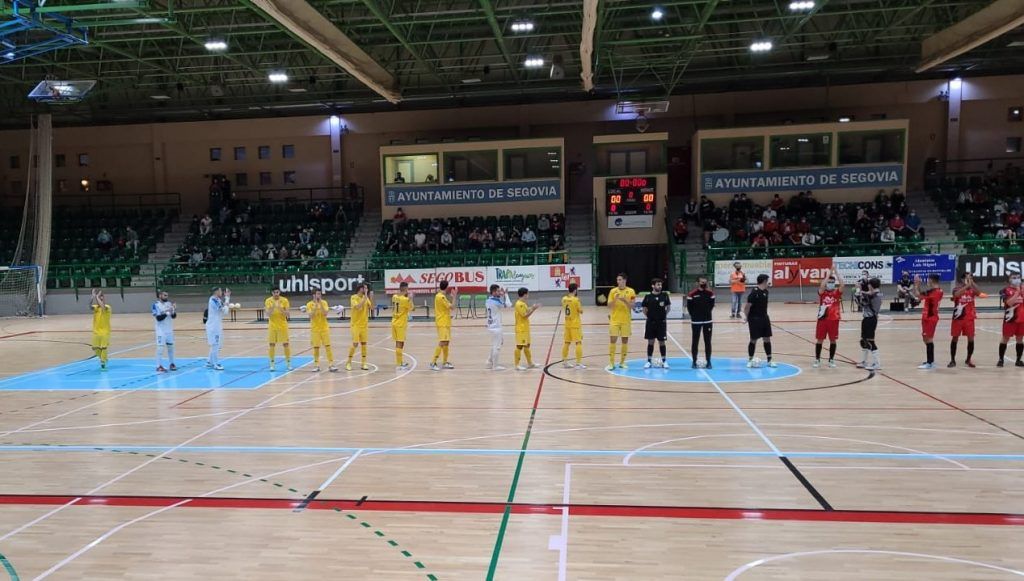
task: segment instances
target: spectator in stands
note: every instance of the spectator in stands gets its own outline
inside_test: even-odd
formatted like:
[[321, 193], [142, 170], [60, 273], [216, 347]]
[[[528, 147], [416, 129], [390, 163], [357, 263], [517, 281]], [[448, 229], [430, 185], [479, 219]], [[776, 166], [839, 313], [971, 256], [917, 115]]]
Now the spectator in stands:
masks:
[[422, 230], [418, 230], [415, 234], [413, 238], [416, 250], [425, 250], [426, 242], [426, 234]]
[[683, 216], [687, 222], [698, 223], [699, 217], [699, 206], [696, 201], [691, 199], [691, 200], [687, 202], [684, 208]]
[[507, 246], [507, 236], [503, 228], [499, 226], [496, 230], [494, 237], [494, 241], [496, 248], [501, 249], [505, 249]]
[[801, 238], [801, 245], [806, 246], [813, 246], [819, 243], [819, 237], [813, 232], [808, 232], [803, 234]]
[[238, 245], [242, 243], [240, 230], [236, 227], [232, 227], [229, 236], [229, 241], [231, 245]]
[[772, 246], [779, 246], [784, 243], [784, 239], [781, 233], [777, 230], [767, 235], [769, 240], [769, 244]]
[[137, 233], [130, 225], [126, 227], [125, 237], [126, 241], [126, 247], [131, 249], [134, 254], [138, 254], [139, 241], [139, 237]]
[[200, 236], [205, 236], [209, 235], [212, 230], [213, 221], [209, 214], [205, 214], [203, 218], [200, 222], [199, 232]]
[[773, 209], [771, 206], [767, 206], [762, 212], [761, 219], [765, 222], [772, 220], [777, 220], [778, 216], [777, 210]]
[[779, 194], [775, 194], [769, 205], [770, 208], [781, 214], [782, 211], [785, 205], [785, 201], [781, 198]]
[[556, 258], [561, 259], [557, 262], [566, 262], [566, 254], [564, 251], [564, 243], [560, 234], [553, 234], [549, 249], [548, 261], [552, 263], [556, 262]]
[[263, 260], [263, 253], [259, 246], [253, 245], [249, 255], [250, 259], [257, 261]]
[[434, 184], [436, 183], [436, 179], [432, 174], [428, 174], [425, 179], [425, 183], [430, 184]]
[[194, 247], [190, 256], [189, 261], [189, 265], [194, 267], [202, 263], [204, 259], [204, 254], [200, 251], [198, 247]]
[[794, 245], [801, 245], [802, 243], [803, 237], [802, 233], [793, 228], [789, 235], [786, 238], [789, 244]]
[[560, 234], [564, 234], [565, 224], [564, 216], [560, 213], [552, 214], [551, 223], [551, 230], [556, 233]]
[[193, 214], [189, 229], [189, 233], [195, 234], [199, 234], [200, 222], [198, 216], [195, 214]]
[[920, 301], [914, 296], [913, 291], [914, 284], [909, 273], [904, 272], [896, 284], [897, 288], [897, 300], [901, 302], [909, 303], [910, 308], [915, 307]]
[[811, 226], [805, 215], [804, 217], [801, 217], [800, 222], [796, 224], [795, 228], [801, 235], [810, 232]]
[[399, 184], [403, 184], [407, 182], [406, 181], [404, 177], [402, 176], [401, 172], [396, 172], [395, 179], [394, 177], [393, 183]]
[[879, 235], [879, 242], [886, 243], [891, 243], [895, 242], [896, 238], [896, 234], [894, 230], [888, 225], [886, 225]]
[[896, 233], [902, 233], [906, 225], [903, 219], [899, 214], [895, 214], [889, 221], [888, 225], [889, 229]]
[[438, 251], [440, 248], [439, 240], [440, 242], [440, 235], [436, 232], [432, 230], [429, 230], [427, 235], [426, 250], [429, 251]]
[[403, 210], [403, 208], [399, 207], [394, 215], [392, 219], [392, 226], [395, 232], [397, 232], [404, 227], [407, 221], [407, 217]]
[[705, 222], [714, 218], [715, 204], [705, 195], [701, 195], [699, 210], [700, 219]]
[[342, 224], [346, 223], [348, 219], [344, 204], [339, 202], [337, 210], [334, 216], [334, 220], [335, 224]]
[[277, 256], [278, 260], [282, 263], [294, 257], [294, 256], [289, 250], [287, 246], [283, 245], [278, 249]]
[[908, 236], [919, 236], [923, 238], [925, 234], [921, 219], [914, 210], [911, 210], [908, 215], [905, 221], [905, 226], [904, 233]]
[[440, 236], [440, 246], [442, 250], [447, 252], [452, 250], [453, 243], [453, 237], [451, 231], [446, 228]]
[[876, 208], [880, 208], [885, 205], [889, 203], [889, 197], [885, 189], [880, 189], [874, 199], [874, 203]]
[[780, 230], [780, 226], [777, 220], [773, 218], [764, 221], [763, 226], [763, 230], [766, 235], [770, 238], [772, 234], [776, 233]]
[[746, 193], [740, 193], [740, 203], [741, 209], [744, 213], [744, 216], [750, 215], [752, 213], [754, 205], [752, 200], [748, 197]]
[[751, 248], [769, 248], [769, 241], [762, 231], [754, 236], [751, 246]]
[[275, 261], [277, 258], [277, 252], [275, 248], [274, 248], [272, 244], [268, 244], [266, 253], [265, 254], [265, 259], [269, 261]]
[[227, 222], [231, 215], [231, 210], [227, 205], [223, 205], [220, 209], [218, 216], [218, 220], [221, 225], [223, 225]]
[[550, 221], [547, 215], [543, 214], [538, 218], [537, 225], [537, 231], [542, 234], [548, 232], [550, 229]]
[[686, 221], [683, 217], [678, 217], [673, 226], [673, 236], [677, 244], [681, 244], [685, 242], [688, 234], [688, 229]]
[[495, 243], [494, 238], [492, 234], [489, 229], [484, 229], [480, 234], [480, 243], [483, 249], [492, 250], [495, 248]]
[[762, 232], [764, 227], [764, 222], [760, 218], [755, 216], [750, 221], [748, 225], [747, 229], [751, 235], [755, 235]]
[[996, 232], [995, 238], [1001, 240], [1005, 240], [1016, 241], [1017, 235], [1015, 231], [1007, 226], [1004, 226]]
[[252, 242], [255, 244], [262, 244], [265, 239], [265, 232], [262, 224], [258, 224], [253, 228], [252, 235]]
[[316, 252], [316, 258], [321, 259], [325, 259], [329, 258], [330, 254], [328, 249], [325, 243], [321, 243], [319, 247]]
[[733, 198], [730, 201], [728, 207], [728, 212], [730, 219], [735, 219], [742, 215], [742, 204], [739, 194], [734, 194]]
[[477, 250], [482, 247], [481, 242], [481, 233], [479, 228], [474, 227], [468, 236], [468, 242], [469, 248], [473, 250]]
[[957, 203], [963, 206], [970, 205], [974, 203], [974, 199], [971, 190], [965, 189], [960, 192], [958, 196]]
[[522, 243], [526, 246], [531, 246], [535, 245], [537, 241], [537, 237], [535, 232], [527, 225], [524, 229], [522, 236]]
[[1005, 221], [1006, 226], [1014, 230], [1021, 226], [1022, 222], [1022, 216], [1021, 212], [1017, 211], [1013, 211], [1008, 214]]
[[312, 240], [312, 230], [307, 228], [302, 230], [299, 234], [299, 243], [302, 245], [307, 245], [311, 244]]
[[1007, 210], [1011, 212], [1024, 213], [1024, 201], [1021, 196], [1017, 196], [1008, 206]]
[[112, 247], [113, 239], [110, 233], [106, 228], [102, 228], [98, 235], [96, 239], [97, 245], [100, 249], [104, 250], [108, 250]]
[[430, 231], [439, 235], [443, 230], [443, 226], [440, 220], [434, 218], [431, 222], [430, 227]]

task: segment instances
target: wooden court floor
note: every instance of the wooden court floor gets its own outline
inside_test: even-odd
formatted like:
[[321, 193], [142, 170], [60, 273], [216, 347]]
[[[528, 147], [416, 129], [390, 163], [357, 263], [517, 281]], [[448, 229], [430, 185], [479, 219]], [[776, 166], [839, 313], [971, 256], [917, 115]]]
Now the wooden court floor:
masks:
[[[916, 316], [882, 319], [879, 336], [884, 368], [876, 374], [856, 369], [858, 320], [844, 321], [837, 369], [812, 369], [814, 306], [773, 305], [775, 358], [788, 365], [786, 378], [746, 374], [742, 367], [713, 376], [684, 369], [643, 371], [643, 322], [635, 322], [629, 373], [608, 373], [604, 311], [592, 307], [585, 314], [585, 370], [563, 369], [558, 308], [543, 308], [535, 317], [532, 349], [541, 369], [493, 372], [483, 369], [489, 340], [480, 320], [458, 319], [453, 330], [452, 371], [432, 372], [427, 367], [435, 343], [432, 323], [412, 323], [406, 352], [412, 371], [397, 372], [386, 325], [371, 325], [370, 371], [311, 374], [309, 365], [273, 376], [259, 389], [155, 389], [148, 370], [124, 384], [103, 383], [93, 364], [64, 366], [89, 357], [89, 319], [83, 315], [0, 322], [0, 580], [13, 579], [625, 579], [828, 579], [1011, 579], [1024, 574], [1024, 368], [995, 368], [998, 314], [981, 314], [975, 369], [946, 369], [949, 322], [939, 325], [938, 370], [917, 370], [923, 355]], [[115, 314], [110, 371], [154, 357], [151, 317]], [[266, 355], [264, 326], [243, 322], [226, 325], [225, 366]], [[720, 319], [715, 328], [715, 358], [744, 358], [747, 334], [741, 324]], [[197, 315], [177, 320], [178, 358], [203, 357], [206, 348]], [[689, 327], [671, 322], [670, 357], [688, 357]], [[296, 322], [291, 335], [296, 355], [308, 356], [308, 327]], [[113, 388], [60, 390], [62, 374]], [[348, 329], [334, 325], [335, 355], [345, 355]], [[511, 333], [501, 355], [511, 368]], [[27, 385], [17, 377], [49, 370]]]

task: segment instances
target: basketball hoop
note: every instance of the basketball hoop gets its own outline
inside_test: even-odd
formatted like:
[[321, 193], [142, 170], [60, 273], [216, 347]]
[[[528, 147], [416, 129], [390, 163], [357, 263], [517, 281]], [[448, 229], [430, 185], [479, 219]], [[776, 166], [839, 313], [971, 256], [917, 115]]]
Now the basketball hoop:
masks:
[[92, 80], [59, 80], [51, 76], [42, 81], [28, 94], [28, 98], [37, 102], [58, 105], [74, 104], [80, 102], [92, 89], [98, 81]]

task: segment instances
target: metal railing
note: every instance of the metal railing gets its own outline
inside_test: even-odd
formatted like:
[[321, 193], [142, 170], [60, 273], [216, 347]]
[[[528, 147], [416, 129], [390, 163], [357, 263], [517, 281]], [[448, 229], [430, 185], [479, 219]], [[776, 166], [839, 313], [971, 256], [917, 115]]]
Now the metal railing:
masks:
[[278, 202], [283, 203], [292, 201], [299, 202], [338, 201], [360, 203], [364, 201], [365, 191], [363, 187], [350, 185], [337, 187], [296, 188], [235, 189], [233, 192], [237, 200], [245, 200], [254, 203]]
[[84, 208], [95, 210], [170, 208], [180, 212], [181, 206], [181, 193], [124, 193], [102, 192], [91, 192], [87, 194], [67, 194], [54, 196], [54, 207], [59, 208]]

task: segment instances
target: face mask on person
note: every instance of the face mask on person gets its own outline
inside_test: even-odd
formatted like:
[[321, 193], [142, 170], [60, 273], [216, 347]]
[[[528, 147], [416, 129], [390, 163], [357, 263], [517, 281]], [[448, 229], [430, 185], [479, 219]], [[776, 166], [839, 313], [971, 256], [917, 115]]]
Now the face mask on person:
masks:
[[836, 287], [836, 283], [834, 282], [827, 282], [826, 285], [826, 289], [830, 291], [835, 289]]
[[1021, 286], [1021, 282], [1022, 282], [1021, 278], [1017, 277], [1015, 277], [1010, 279], [1010, 284], [1013, 286], [1017, 287]]
[[701, 282], [698, 286], [702, 289], [706, 289], [708, 285], [708, 283], [706, 282]]

